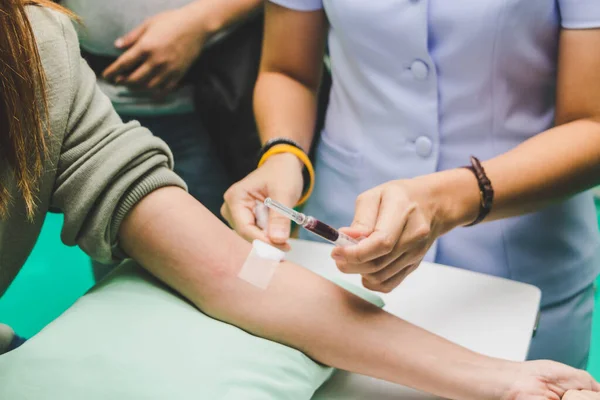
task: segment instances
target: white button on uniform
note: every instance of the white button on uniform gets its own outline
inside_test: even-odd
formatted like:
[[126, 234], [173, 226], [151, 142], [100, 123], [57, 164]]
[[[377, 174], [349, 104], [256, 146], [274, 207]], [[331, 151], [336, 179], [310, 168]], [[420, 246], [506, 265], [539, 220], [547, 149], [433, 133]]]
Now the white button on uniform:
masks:
[[411, 71], [415, 79], [420, 80], [426, 80], [429, 74], [429, 69], [428, 65], [424, 62], [420, 60], [415, 60], [411, 65]]
[[416, 148], [416, 152], [419, 156], [423, 157], [427, 157], [431, 155], [433, 147], [433, 145], [432, 141], [428, 137], [422, 136], [417, 138], [415, 144]]

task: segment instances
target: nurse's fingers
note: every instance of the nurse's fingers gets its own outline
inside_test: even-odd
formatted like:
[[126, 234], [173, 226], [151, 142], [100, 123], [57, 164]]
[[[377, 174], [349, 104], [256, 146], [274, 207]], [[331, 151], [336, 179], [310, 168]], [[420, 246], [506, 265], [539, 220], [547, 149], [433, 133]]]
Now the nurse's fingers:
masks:
[[249, 241], [257, 239], [270, 243], [269, 239], [266, 233], [256, 225], [256, 217], [254, 213], [254, 208], [256, 204], [256, 199], [252, 198], [242, 190], [237, 188], [230, 188], [225, 195], [225, 202], [221, 209], [221, 214], [229, 224], [240, 236]]
[[408, 276], [418, 268], [419, 263], [416, 263], [404, 269], [400, 272], [388, 280], [382, 283], [378, 284], [374, 284], [370, 282], [370, 281], [363, 277], [362, 283], [365, 288], [376, 291], [384, 293], [390, 293], [394, 289], [400, 285]]
[[398, 254], [397, 244], [402, 234], [409, 219], [416, 209], [415, 205], [411, 203], [405, 202], [403, 198], [398, 198], [390, 194], [385, 194], [382, 199], [378, 214], [375, 230], [372, 234], [358, 244], [357, 245], [335, 249], [331, 256], [338, 262], [339, 269], [351, 273], [372, 273], [385, 267], [385, 264], [374, 263], [368, 264], [371, 261], [395, 252], [397, 258], [402, 254]]
[[[269, 210], [268, 231], [268, 235], [272, 242], [279, 245], [286, 245], [287, 242], [290, 236], [291, 228], [291, 220], [288, 218], [273, 210]], [[297, 200], [294, 191], [285, 187], [280, 186], [276, 189], [270, 191], [270, 197], [274, 200], [279, 202], [288, 207], [293, 208]]]
[[229, 222], [230, 226], [242, 237], [247, 241], [251, 241], [257, 239], [269, 243], [269, 239], [264, 231], [256, 226], [256, 220], [253, 211], [246, 208], [236, 208], [232, 211], [225, 203], [221, 209], [221, 213], [225, 219]]
[[[358, 273], [372, 277], [374, 283], [381, 283], [424, 256], [429, 248], [429, 242], [430, 230], [424, 216], [421, 212], [416, 211], [411, 214], [408, 219], [404, 229], [393, 251], [373, 260], [360, 264], [353, 264], [343, 260], [338, 261], [338, 267], [342, 272], [349, 273]], [[335, 260], [338, 250], [334, 249], [332, 255]]]
[[355, 215], [351, 227], [353, 230], [360, 231], [364, 236], [368, 236], [374, 231], [381, 204], [382, 196], [382, 191], [379, 189], [374, 189], [365, 192], [358, 196], [355, 203]]
[[389, 280], [399, 273], [408, 268], [422, 259], [422, 256], [420, 252], [403, 253], [401, 256], [388, 262], [387, 266], [373, 273], [365, 274], [362, 276], [374, 285], [380, 285]]

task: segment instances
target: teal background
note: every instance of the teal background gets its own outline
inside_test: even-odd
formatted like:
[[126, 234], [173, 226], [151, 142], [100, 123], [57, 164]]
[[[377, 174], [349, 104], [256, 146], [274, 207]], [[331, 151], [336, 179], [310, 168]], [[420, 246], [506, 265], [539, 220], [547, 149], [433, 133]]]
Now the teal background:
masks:
[[[0, 322], [7, 323], [23, 336], [30, 337], [58, 316], [93, 285], [93, 280], [88, 258], [78, 249], [64, 246], [60, 241], [60, 231], [62, 224], [62, 215], [49, 214], [38, 242], [27, 263], [7, 292], [0, 300]], [[600, 289], [596, 294], [596, 312], [594, 318], [594, 326], [591, 355], [588, 370], [600, 381], [600, 311]], [[597, 203], [597, 209], [600, 209], [600, 203]]]

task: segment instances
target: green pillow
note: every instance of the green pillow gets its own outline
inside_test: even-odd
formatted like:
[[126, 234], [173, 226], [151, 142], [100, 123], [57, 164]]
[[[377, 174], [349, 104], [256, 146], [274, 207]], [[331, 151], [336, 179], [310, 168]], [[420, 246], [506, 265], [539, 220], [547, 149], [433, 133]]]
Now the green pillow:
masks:
[[[318, 364], [299, 351], [271, 341], [256, 337], [236, 327], [213, 319], [200, 312], [189, 303], [168, 289], [132, 262], [128, 262], [86, 295], [54, 322], [20, 348], [0, 357], [0, 399], [37, 400], [105, 400], [170, 399], [218, 400], [310, 399], [315, 391], [332, 373], [332, 369]], [[381, 306], [381, 300], [363, 289], [343, 283], [345, 288]]]

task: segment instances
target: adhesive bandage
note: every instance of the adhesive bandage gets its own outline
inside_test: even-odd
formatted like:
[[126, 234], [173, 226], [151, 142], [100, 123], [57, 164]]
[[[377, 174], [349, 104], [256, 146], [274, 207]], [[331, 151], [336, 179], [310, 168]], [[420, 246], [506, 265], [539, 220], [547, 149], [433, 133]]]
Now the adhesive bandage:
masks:
[[285, 256], [284, 252], [268, 244], [258, 240], [254, 240], [251, 251], [238, 274], [239, 278], [261, 289], [265, 290], [269, 285], [279, 263], [284, 260]]

